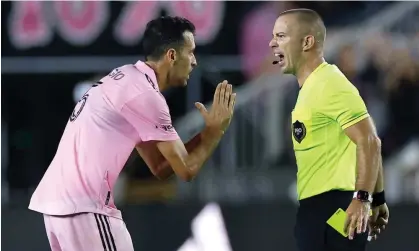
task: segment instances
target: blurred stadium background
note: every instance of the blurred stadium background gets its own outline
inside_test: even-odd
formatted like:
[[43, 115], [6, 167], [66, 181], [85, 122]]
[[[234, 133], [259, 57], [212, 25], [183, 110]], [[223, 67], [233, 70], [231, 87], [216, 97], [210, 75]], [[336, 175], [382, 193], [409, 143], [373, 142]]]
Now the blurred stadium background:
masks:
[[327, 27], [326, 60], [336, 64], [359, 89], [377, 126], [382, 141], [387, 196], [391, 211], [389, 228], [376, 243], [370, 244], [368, 250], [391, 251], [395, 250], [412, 251], [419, 249], [419, 2], [209, 2], [119, 2], [55, 1], [1, 2], [1, 57], [1, 133], [2, 251], [49, 250], [41, 216], [26, 209], [30, 196], [53, 157], [62, 132], [75, 103], [92, 83], [115, 67], [141, 59], [141, 38], [146, 22], [160, 15], [181, 15], [193, 21], [197, 27], [197, 52], [199, 67], [195, 70], [187, 88], [164, 92], [181, 139], [188, 140], [203, 127], [203, 121], [193, 107], [195, 101], [210, 102], [217, 82], [227, 78], [238, 92], [237, 112], [228, 133], [198, 178], [189, 184], [174, 180], [164, 182], [155, 180], [137, 154], [133, 153], [126, 165], [116, 190], [116, 198], [137, 250], [169, 251], [174, 250], [264, 250], [294, 250], [293, 228], [296, 205], [295, 194], [295, 165], [289, 129], [290, 112], [298, 94], [298, 85], [293, 77], [281, 76], [273, 66], [268, 45], [274, 21], [280, 12], [295, 7], [313, 8], [322, 15]]

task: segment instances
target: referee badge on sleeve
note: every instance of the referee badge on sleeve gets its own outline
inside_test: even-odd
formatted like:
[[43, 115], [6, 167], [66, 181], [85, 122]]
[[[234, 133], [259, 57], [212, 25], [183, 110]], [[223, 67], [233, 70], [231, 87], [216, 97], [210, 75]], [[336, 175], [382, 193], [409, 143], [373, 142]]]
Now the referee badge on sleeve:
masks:
[[305, 125], [301, 122], [297, 120], [297, 121], [294, 122], [292, 126], [292, 131], [294, 139], [299, 143], [301, 143], [304, 138], [305, 138], [306, 134], [306, 129]]

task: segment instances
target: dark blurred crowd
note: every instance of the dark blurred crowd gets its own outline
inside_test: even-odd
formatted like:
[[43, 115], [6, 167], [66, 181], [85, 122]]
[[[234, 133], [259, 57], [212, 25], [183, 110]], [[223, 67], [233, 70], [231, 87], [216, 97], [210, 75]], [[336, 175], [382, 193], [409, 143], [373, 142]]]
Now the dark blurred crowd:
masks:
[[[408, 41], [399, 41], [390, 34], [374, 34], [367, 38], [364, 43], [360, 44], [356, 49], [354, 45], [347, 45], [342, 48], [336, 62], [341, 69], [352, 82], [356, 85], [364, 99], [376, 123], [383, 142], [383, 157], [386, 158], [394, 154], [411, 140], [419, 136], [419, 59], [418, 55], [419, 51], [414, 46], [415, 42], [419, 45], [419, 32], [416, 37], [408, 38], [403, 38]], [[398, 46], [401, 42], [405, 46]], [[364, 57], [358, 61], [357, 57]], [[360, 68], [358, 64], [363, 64]]]

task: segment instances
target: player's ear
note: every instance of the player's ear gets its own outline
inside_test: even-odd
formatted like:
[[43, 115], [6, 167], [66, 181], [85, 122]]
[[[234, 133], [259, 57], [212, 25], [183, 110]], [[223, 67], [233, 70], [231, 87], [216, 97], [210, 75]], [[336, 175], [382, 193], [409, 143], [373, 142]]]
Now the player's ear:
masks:
[[315, 43], [315, 37], [311, 35], [308, 35], [304, 37], [303, 42], [303, 51], [307, 51], [314, 47]]
[[173, 61], [176, 61], [176, 56], [177, 58], [176, 51], [174, 48], [171, 48], [167, 50], [166, 56], [168, 60], [171, 64], [175, 62]]

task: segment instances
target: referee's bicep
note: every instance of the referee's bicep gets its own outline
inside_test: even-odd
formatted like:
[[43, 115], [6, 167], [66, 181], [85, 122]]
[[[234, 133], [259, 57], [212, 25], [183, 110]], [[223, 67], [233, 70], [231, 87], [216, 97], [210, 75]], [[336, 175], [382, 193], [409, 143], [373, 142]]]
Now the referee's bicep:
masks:
[[369, 116], [368, 111], [364, 102], [358, 92], [352, 91], [336, 92], [335, 94], [329, 96], [329, 101], [325, 110], [326, 110], [327, 115], [337, 122], [343, 129], [345, 129], [355, 124]]

